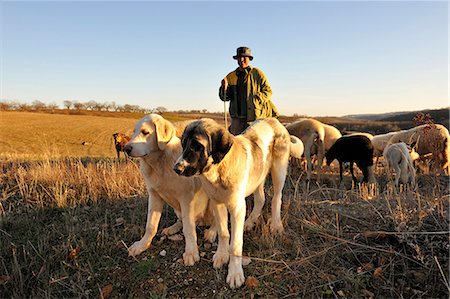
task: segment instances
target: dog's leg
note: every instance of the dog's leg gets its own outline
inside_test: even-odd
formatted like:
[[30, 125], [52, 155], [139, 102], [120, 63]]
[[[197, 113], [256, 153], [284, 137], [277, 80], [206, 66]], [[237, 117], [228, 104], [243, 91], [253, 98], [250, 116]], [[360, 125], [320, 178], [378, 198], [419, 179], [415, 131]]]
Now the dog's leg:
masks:
[[284, 186], [287, 173], [288, 157], [284, 161], [282, 160], [274, 161], [271, 172], [274, 190], [274, 195], [272, 199], [271, 210], [271, 222], [270, 227], [272, 231], [279, 233], [283, 232], [283, 226], [281, 218], [282, 193], [282, 191]]
[[245, 222], [244, 227], [245, 230], [248, 231], [252, 229], [261, 214], [262, 209], [265, 201], [264, 186], [264, 181], [262, 184], [258, 186], [254, 193], [254, 205], [253, 209], [251, 213]]
[[231, 288], [237, 288], [241, 286], [245, 280], [242, 264], [243, 238], [245, 215], [246, 208], [245, 197], [243, 194], [239, 194], [235, 199], [231, 199], [228, 209], [230, 214], [231, 230], [230, 256], [230, 260], [228, 269], [227, 282]]
[[185, 251], [183, 255], [184, 264], [187, 266], [192, 266], [196, 262], [200, 260], [197, 244], [197, 239], [195, 223], [195, 200], [181, 200], [181, 208], [183, 228], [183, 233], [185, 237]]
[[181, 219], [181, 212], [176, 210], [174, 210], [177, 216], [177, 220], [176, 223], [171, 226], [167, 227], [162, 230], [162, 234], [169, 236], [175, 234], [181, 230], [183, 226]]
[[204, 235], [204, 239], [209, 242], [212, 243], [214, 242], [217, 236], [217, 227], [214, 220], [214, 222], [209, 228], [205, 230]]
[[136, 256], [138, 255], [150, 247], [153, 238], [156, 234], [161, 215], [163, 208], [164, 203], [163, 201], [156, 192], [150, 192], [148, 202], [148, 211], [146, 227], [145, 233], [141, 240], [134, 243], [128, 250], [129, 256]]
[[217, 236], [218, 228], [214, 215], [214, 210], [211, 202], [209, 202], [206, 213], [208, 216], [206, 217], [207, 221], [206, 222], [211, 225], [210, 226], [209, 228], [205, 230], [204, 235], [204, 239], [209, 242], [212, 243], [214, 242]]
[[213, 265], [216, 269], [221, 267], [221, 266], [229, 261], [229, 247], [230, 235], [228, 229], [228, 214], [226, 206], [222, 203], [218, 203], [212, 200], [209, 202], [212, 206], [214, 213], [215, 225], [218, 230], [218, 245], [217, 250], [213, 257]]

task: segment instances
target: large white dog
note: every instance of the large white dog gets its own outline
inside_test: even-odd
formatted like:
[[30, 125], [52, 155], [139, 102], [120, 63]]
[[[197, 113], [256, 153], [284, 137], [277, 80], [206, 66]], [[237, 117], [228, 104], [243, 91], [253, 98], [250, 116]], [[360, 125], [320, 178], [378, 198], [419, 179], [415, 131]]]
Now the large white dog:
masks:
[[[210, 119], [203, 119], [195, 121], [187, 126], [182, 137], [183, 152], [174, 167], [175, 171], [181, 175], [190, 177], [200, 175], [201, 181], [213, 207], [219, 234], [219, 242], [217, 250], [213, 257], [214, 268], [219, 268], [229, 260], [227, 281], [232, 288], [240, 287], [244, 281], [244, 275], [242, 265], [243, 235], [244, 227], [251, 228], [260, 214], [264, 203], [264, 184], [267, 174], [271, 172], [274, 194], [272, 201], [271, 230], [279, 232], [283, 230], [283, 226], [281, 218], [281, 203], [282, 191], [285, 181], [290, 153], [297, 158], [301, 157], [303, 149], [301, 142], [298, 138], [291, 137], [286, 129], [277, 119], [258, 119], [241, 135], [233, 136], [222, 126]], [[253, 193], [255, 200], [254, 209], [244, 224], [246, 208], [245, 197]], [[231, 228], [231, 245], [228, 231], [227, 208], [230, 214]]]
[[[149, 196], [148, 201], [148, 212], [145, 233], [141, 240], [135, 243], [128, 249], [129, 255], [136, 256], [150, 247], [153, 238], [156, 234], [164, 204], [169, 204], [175, 211], [179, 220], [173, 225], [163, 230], [163, 234], [175, 234], [182, 226], [186, 244], [183, 259], [185, 265], [192, 265], [200, 259], [197, 244], [195, 224], [201, 219], [209, 224], [214, 220], [209, 210], [209, 200], [201, 186], [200, 178], [179, 177], [173, 170], [173, 165], [182, 152], [181, 142], [176, 133], [178, 129], [180, 135], [186, 123], [182, 123], [179, 128], [155, 113], [142, 118], [135, 126], [132, 138], [125, 146], [126, 153], [131, 157], [140, 157], [140, 171], [144, 178]], [[205, 232], [205, 238], [210, 241], [214, 240], [217, 232], [213, 227]]]

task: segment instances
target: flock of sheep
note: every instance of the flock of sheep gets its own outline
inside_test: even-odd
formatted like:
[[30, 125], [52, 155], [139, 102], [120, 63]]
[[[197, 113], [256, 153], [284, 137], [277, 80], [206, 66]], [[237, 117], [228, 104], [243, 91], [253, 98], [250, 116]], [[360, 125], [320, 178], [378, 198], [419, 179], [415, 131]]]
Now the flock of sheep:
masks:
[[317, 175], [319, 180], [324, 156], [328, 166], [336, 158], [340, 164], [340, 177], [342, 182], [343, 163], [349, 162], [353, 180], [357, 182], [353, 172], [353, 163], [356, 163], [363, 173], [363, 182], [375, 183], [375, 179], [373, 167], [373, 157], [378, 164], [378, 158], [382, 156], [389, 171], [394, 173], [396, 187], [400, 183], [407, 184], [409, 179], [414, 187], [415, 181], [414, 159], [431, 159], [434, 170], [440, 172], [445, 171], [450, 173], [450, 137], [448, 129], [439, 124], [426, 124], [417, 126], [410, 129], [386, 133], [374, 136], [368, 133], [358, 132], [343, 136], [335, 127], [323, 123], [317, 120], [304, 118], [285, 125], [289, 133], [301, 139], [304, 145], [304, 156], [307, 162], [307, 180], [311, 179], [312, 163], [312, 155], [317, 155]]

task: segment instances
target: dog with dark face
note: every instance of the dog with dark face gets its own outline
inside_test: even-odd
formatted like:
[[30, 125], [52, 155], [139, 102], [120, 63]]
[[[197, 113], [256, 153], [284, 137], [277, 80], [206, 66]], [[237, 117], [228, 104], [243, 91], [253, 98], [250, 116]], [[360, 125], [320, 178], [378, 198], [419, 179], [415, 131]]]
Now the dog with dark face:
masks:
[[[242, 267], [243, 230], [252, 228], [260, 214], [264, 203], [264, 184], [267, 174], [271, 173], [274, 189], [274, 196], [272, 200], [271, 230], [282, 233], [283, 227], [281, 216], [281, 199], [290, 155], [298, 158], [302, 157], [303, 145], [297, 137], [291, 137], [285, 127], [275, 118], [257, 120], [240, 135], [234, 136], [222, 126], [210, 119], [203, 119], [195, 121], [188, 125], [184, 131], [182, 137], [183, 152], [174, 166], [174, 170], [181, 176], [200, 176], [203, 188], [208, 196], [213, 207], [219, 234], [219, 242], [217, 250], [213, 257], [213, 264], [216, 269], [229, 261], [227, 281], [232, 288], [240, 287], [244, 281], [244, 275]], [[254, 208], [244, 224], [246, 208], [245, 197], [253, 193], [255, 199]], [[230, 214], [231, 228], [231, 245], [228, 230], [227, 209]]]
[[127, 159], [126, 153], [124, 150], [124, 148], [126, 144], [130, 139], [131, 138], [123, 133], [117, 132], [113, 134], [113, 135], [115, 146], [116, 151], [118, 160], [120, 161], [120, 152], [124, 152], [124, 153]]
[[[206, 224], [213, 224], [214, 220], [209, 205], [209, 201], [203, 189], [199, 178], [193, 177], [180, 177], [173, 170], [173, 165], [182, 152], [180, 136], [187, 122], [173, 124], [159, 115], [152, 114], [142, 118], [135, 126], [133, 135], [130, 141], [126, 144], [124, 149], [129, 156], [138, 158], [140, 162], [140, 170], [145, 182], [149, 196], [146, 229], [142, 239], [134, 243], [128, 250], [130, 256], [136, 256], [150, 247], [153, 238], [157, 231], [164, 204], [166, 203], [172, 207], [178, 217], [178, 221], [173, 225], [162, 230], [163, 234], [171, 235], [177, 233], [182, 226], [186, 244], [183, 256], [184, 264], [190, 266], [200, 260], [197, 244], [196, 223], [202, 222]], [[216, 231], [213, 226], [205, 232], [205, 239], [211, 242], [216, 238]]]

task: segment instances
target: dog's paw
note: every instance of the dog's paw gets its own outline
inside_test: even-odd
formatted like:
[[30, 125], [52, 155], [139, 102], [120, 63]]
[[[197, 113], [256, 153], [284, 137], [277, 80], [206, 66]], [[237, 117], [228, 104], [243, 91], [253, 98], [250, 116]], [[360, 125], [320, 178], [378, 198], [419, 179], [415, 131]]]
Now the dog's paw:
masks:
[[235, 270], [237, 271], [231, 271], [231, 268], [227, 276], [227, 282], [230, 286], [232, 289], [241, 287], [245, 281], [244, 273], [242, 268], [238, 269]]
[[284, 231], [283, 225], [280, 221], [279, 223], [271, 223], [270, 228], [271, 232], [279, 234], [282, 234]]
[[216, 252], [213, 257], [213, 267], [217, 269], [221, 268], [221, 267], [229, 261], [229, 253], [227, 252]]
[[140, 254], [144, 251], [148, 249], [150, 246], [150, 242], [148, 245], [144, 242], [138, 241], [128, 248], [128, 255], [134, 257]]
[[199, 255], [197, 250], [196, 252], [184, 252], [183, 257], [184, 265], [187, 266], [192, 266], [201, 259]]
[[245, 231], [249, 231], [252, 230], [255, 225], [256, 221], [254, 221], [249, 218], [249, 219], [246, 220], [244, 224], [244, 229]]
[[214, 242], [217, 236], [217, 230], [216, 230], [212, 228], [208, 228], [210, 229], [205, 230], [204, 235], [204, 239], [209, 242], [212, 243]]

